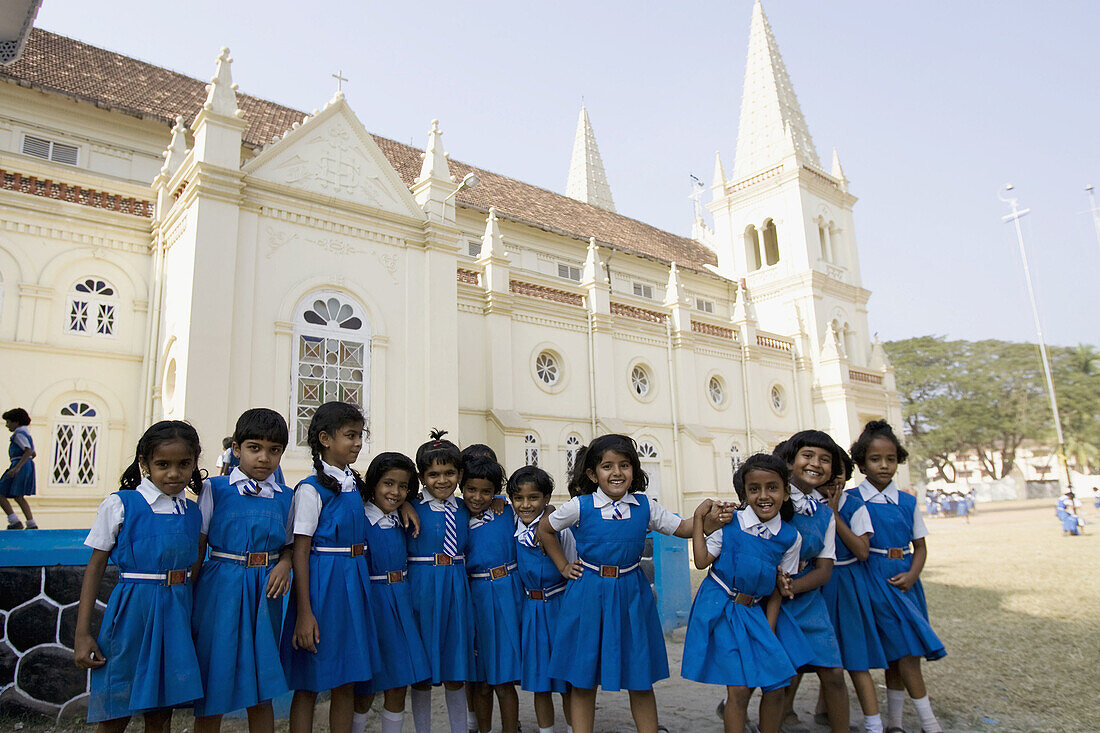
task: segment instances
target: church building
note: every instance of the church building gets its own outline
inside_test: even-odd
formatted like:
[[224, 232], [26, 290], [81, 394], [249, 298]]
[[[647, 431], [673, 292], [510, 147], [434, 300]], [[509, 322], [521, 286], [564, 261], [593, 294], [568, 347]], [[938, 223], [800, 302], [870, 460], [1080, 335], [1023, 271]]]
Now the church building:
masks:
[[208, 471], [240, 412], [251, 406], [271, 406], [287, 416], [292, 435], [283, 470], [292, 482], [312, 470], [304, 431], [318, 404], [342, 399], [361, 406], [370, 428], [359, 469], [379, 450], [414, 451], [433, 427], [446, 428], [458, 444], [488, 443], [508, 470], [534, 463], [550, 471], [561, 487], [580, 447], [602, 432], [634, 436], [655, 495], [674, 511], [689, 512], [702, 496], [732, 497], [731, 473], [742, 459], [805, 427], [824, 428], [845, 446], [870, 418], [901, 422], [900, 404], [885, 352], [869, 335], [849, 184], [835, 151], [824, 168], [759, 1], [753, 9], [739, 127], [731, 168], [717, 155], [706, 213], [699, 207], [690, 238], [617, 214], [587, 109], [581, 111], [564, 195], [461, 162], [462, 140], [444, 139], [445, 124], [432, 120], [422, 150], [371, 134], [341, 92], [308, 114], [238, 92], [229, 51], [222, 48], [209, 83], [46, 31], [32, 30], [20, 60], [0, 68], [0, 403], [28, 409], [38, 454], [36, 512], [42, 527], [87, 527], [100, 500], [114, 490], [144, 428], [159, 418], [187, 419], [199, 429]]

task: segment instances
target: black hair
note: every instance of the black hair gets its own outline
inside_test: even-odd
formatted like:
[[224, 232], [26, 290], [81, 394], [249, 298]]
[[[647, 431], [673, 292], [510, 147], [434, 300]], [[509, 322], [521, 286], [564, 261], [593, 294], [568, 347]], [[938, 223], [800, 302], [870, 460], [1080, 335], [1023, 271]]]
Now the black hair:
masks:
[[514, 497], [520, 486], [530, 482], [545, 497], [549, 498], [553, 492], [554, 482], [549, 473], [536, 466], [523, 466], [515, 471], [509, 478], [507, 484], [507, 493], [510, 498]]
[[[333, 437], [342, 428], [352, 423], [365, 424], [365, 419], [359, 407], [349, 403], [337, 401], [329, 401], [317, 408], [308, 426], [307, 441], [311, 451], [315, 476], [321, 485], [329, 490], [338, 491], [340, 486], [335, 479], [323, 471], [321, 454], [324, 449], [319, 436], [323, 432]], [[350, 469], [353, 475], [358, 489], [362, 496], [365, 492], [363, 481], [357, 471]]]
[[844, 469], [844, 481], [847, 482], [852, 478], [855, 466], [854, 460], [850, 457], [848, 453], [842, 450], [841, 452], [841, 456]]
[[789, 482], [790, 472], [786, 461], [775, 454], [757, 453], [746, 459], [734, 474], [733, 483], [735, 491], [744, 508], [747, 504], [745, 484], [745, 478], [749, 472], [756, 470], [773, 472], [779, 476], [784, 486], [788, 488], [788, 496], [783, 502], [780, 508], [780, 516], [783, 521], [790, 522], [794, 514], [794, 507], [789, 495]]
[[374, 497], [376, 486], [385, 474], [391, 470], [403, 470], [409, 473], [408, 489], [406, 496], [406, 501], [410, 501], [417, 496], [419, 489], [419, 482], [415, 465], [411, 459], [403, 454], [396, 452], [383, 452], [373, 458], [364, 474], [362, 495], [365, 501], [371, 501]]
[[166, 420], [155, 423], [146, 430], [137, 443], [134, 460], [125, 470], [120, 479], [120, 488], [126, 490], [136, 489], [142, 480], [141, 465], [144, 461], [147, 467], [149, 461], [160, 446], [173, 441], [182, 441], [192, 449], [196, 463], [188, 487], [196, 494], [201, 492], [204, 476], [198, 467], [198, 459], [201, 453], [201, 448], [198, 434], [194, 427], [187, 422], [174, 420]]
[[2, 417], [5, 421], [10, 420], [17, 422], [19, 426], [25, 426], [30, 424], [31, 420], [27, 412], [24, 408], [18, 407], [17, 408], [13, 408], [2, 413]]
[[867, 423], [859, 437], [851, 446], [851, 456], [855, 463], [862, 469], [865, 463], [867, 450], [874, 439], [880, 437], [890, 440], [896, 446], [899, 465], [905, 462], [909, 454], [903, 446], [890, 425], [884, 420], [876, 420]]
[[222, 441], [222, 449], [225, 450], [229, 449], [234, 441], [234, 436], [226, 436]]
[[451, 441], [444, 439], [447, 431], [434, 428], [430, 431], [430, 440], [419, 447], [416, 452], [415, 461], [418, 473], [424, 473], [433, 463], [449, 464], [460, 470], [463, 468], [463, 456], [459, 448]]
[[819, 430], [803, 430], [777, 445], [773, 450], [773, 454], [785, 461], [789, 465], [793, 464], [794, 459], [800, 450], [806, 447], [815, 447], [829, 452], [832, 458], [831, 473], [825, 483], [831, 480], [845, 470], [845, 451], [826, 433]]
[[485, 444], [475, 443], [467, 446], [461, 450], [461, 455], [464, 462], [472, 460], [476, 458], [487, 458], [495, 462], [499, 462], [497, 456], [491, 447]]
[[578, 495], [595, 493], [599, 486], [586, 475], [589, 470], [594, 471], [607, 451], [614, 451], [626, 456], [630, 461], [633, 471], [632, 485], [628, 488], [629, 493], [644, 492], [648, 485], [648, 477], [641, 467], [640, 460], [634, 440], [628, 436], [617, 434], [606, 434], [596, 438], [586, 447], [579, 449], [575, 462], [573, 473], [570, 478], [570, 494], [575, 489]]
[[242, 413], [238, 419], [231, 440], [239, 446], [247, 440], [265, 440], [286, 447], [289, 441], [289, 433], [286, 420], [277, 412], [268, 408], [251, 408]]
[[502, 493], [505, 480], [505, 474], [503, 468], [495, 460], [474, 457], [463, 465], [462, 484], [472, 479], [481, 479], [489, 481], [494, 489], [494, 496]]

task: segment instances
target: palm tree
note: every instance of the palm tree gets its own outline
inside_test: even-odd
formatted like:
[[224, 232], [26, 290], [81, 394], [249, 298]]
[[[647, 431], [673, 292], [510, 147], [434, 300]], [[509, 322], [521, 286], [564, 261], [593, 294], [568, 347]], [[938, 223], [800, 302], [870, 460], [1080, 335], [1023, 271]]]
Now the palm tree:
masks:
[[1079, 343], [1077, 347], [1073, 349], [1072, 354], [1075, 367], [1080, 373], [1086, 376], [1092, 376], [1100, 371], [1100, 353], [1095, 346], [1089, 344]]

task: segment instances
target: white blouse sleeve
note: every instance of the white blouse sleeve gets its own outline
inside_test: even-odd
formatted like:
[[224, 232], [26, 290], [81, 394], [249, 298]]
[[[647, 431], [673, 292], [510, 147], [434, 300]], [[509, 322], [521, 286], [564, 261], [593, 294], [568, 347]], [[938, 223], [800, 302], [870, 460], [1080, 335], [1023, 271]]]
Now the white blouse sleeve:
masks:
[[666, 535], [672, 535], [679, 527], [683, 520], [678, 516], [663, 506], [653, 498], [647, 496], [650, 506], [649, 530], [659, 532]]
[[723, 530], [719, 529], [711, 534], [706, 539], [706, 545], [707, 551], [712, 557], [717, 558], [719, 557], [723, 543]]
[[854, 534], [858, 536], [862, 536], [866, 534], [873, 535], [873, 526], [866, 506], [860, 506], [853, 514], [849, 523], [849, 527]]
[[208, 535], [210, 523], [214, 507], [213, 494], [209, 479], [203, 481], [202, 491], [199, 496], [198, 505], [201, 515], [202, 520], [201, 527], [201, 534]]
[[793, 544], [784, 553], [781, 559], [780, 568], [785, 572], [791, 575], [797, 574], [799, 564], [802, 539], [800, 534], [796, 532], [796, 538]]
[[294, 541], [294, 535], [302, 535], [312, 537], [316, 531], [319, 521], [319, 517], [323, 504], [320, 496], [314, 487], [308, 483], [302, 483], [295, 490], [290, 512], [290, 523], [291, 530], [288, 534], [287, 543], [291, 545]]
[[16, 445], [24, 451], [31, 448], [31, 441], [26, 432], [22, 430], [16, 430], [13, 434], [12, 439]]
[[913, 539], [920, 539], [926, 537], [929, 533], [920, 511], [919, 505], [915, 505], [914, 509], [913, 532]]
[[95, 519], [84, 544], [91, 548], [109, 552], [115, 547], [118, 534], [124, 519], [124, 507], [120, 498], [113, 493], [105, 499], [99, 506]]
[[836, 525], [836, 520], [835, 515], [830, 517], [828, 526], [824, 536], [824, 542], [822, 550], [816, 555], [816, 559], [829, 559], [836, 560], [835, 547]]
[[548, 519], [552, 529], [559, 532], [562, 530], [575, 525], [579, 522], [580, 514], [580, 501], [579, 497], [573, 497], [560, 507], [550, 514]]
[[577, 561], [579, 556], [576, 547], [576, 542], [572, 532], [568, 529], [564, 529], [559, 534], [559, 541], [562, 547], [563, 552], [568, 562], [572, 563]]

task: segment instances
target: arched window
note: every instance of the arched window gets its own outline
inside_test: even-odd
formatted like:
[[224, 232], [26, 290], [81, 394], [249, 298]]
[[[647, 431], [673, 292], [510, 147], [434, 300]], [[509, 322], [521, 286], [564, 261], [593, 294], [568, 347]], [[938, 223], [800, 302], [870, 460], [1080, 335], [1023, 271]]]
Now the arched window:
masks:
[[575, 434], [570, 434], [567, 438], [565, 444], [566, 448], [565, 452], [566, 456], [566, 471], [567, 477], [572, 475], [575, 467], [577, 458], [582, 445], [580, 437]]
[[643, 440], [638, 446], [639, 457], [643, 460], [659, 460], [659, 454], [657, 449], [651, 442]]
[[846, 266], [845, 250], [841, 231], [833, 222], [829, 222], [828, 230], [830, 243], [830, 261], [839, 266], [844, 267]]
[[820, 247], [820, 258], [827, 262], [831, 260], [829, 251], [828, 232], [824, 223], [819, 218], [818, 227]]
[[762, 260], [760, 247], [759, 234], [755, 226], [751, 224], [745, 228], [744, 236], [744, 240], [746, 256], [746, 262], [750, 271], [759, 270], [762, 266]]
[[[857, 355], [856, 335], [849, 323], [845, 322], [842, 327], [842, 335], [845, 353], [848, 359], [852, 361]], [[861, 363], [859, 360], [854, 363]]]
[[532, 433], [527, 433], [524, 438], [524, 459], [525, 465], [538, 467], [539, 463], [539, 450], [537, 437]]
[[293, 430], [297, 446], [307, 445], [308, 425], [318, 406], [329, 401], [343, 401], [359, 406], [364, 414], [368, 431], [370, 426], [369, 399], [370, 329], [361, 306], [342, 294], [321, 294], [308, 297], [295, 312], [294, 357]]
[[107, 281], [94, 277], [88, 277], [75, 282], [68, 300], [67, 331], [78, 334], [111, 337], [115, 336], [116, 316], [118, 300], [116, 289]]
[[88, 486], [96, 484], [96, 460], [101, 424], [96, 408], [84, 402], [71, 402], [60, 409], [53, 434], [54, 446], [51, 474], [51, 486]]
[[776, 264], [780, 260], [776, 226], [773, 220], [769, 219], [765, 223], [763, 233], [763, 240], [766, 265], [770, 266]]

